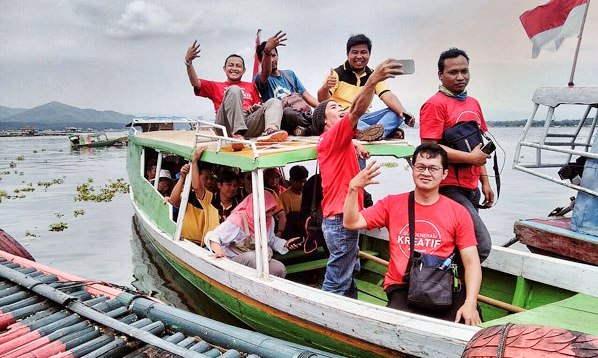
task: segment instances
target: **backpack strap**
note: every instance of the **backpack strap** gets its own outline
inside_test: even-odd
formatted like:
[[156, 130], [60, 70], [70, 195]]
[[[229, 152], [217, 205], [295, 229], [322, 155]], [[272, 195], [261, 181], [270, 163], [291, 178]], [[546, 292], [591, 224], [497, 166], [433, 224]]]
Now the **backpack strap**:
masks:
[[414, 191], [409, 192], [408, 205], [409, 226], [410, 244], [410, 255], [405, 274], [403, 276], [403, 282], [409, 282], [408, 278], [412, 264], [413, 260], [414, 253], [415, 231], [415, 208]]
[[[316, 209], [316, 199], [318, 179], [317, 175], [318, 173], [319, 165], [316, 161], [316, 166], [315, 170], [313, 188], [312, 194], [311, 209], [310, 207], [312, 214]], [[321, 177], [320, 179], [320, 184], [321, 182]]]
[[280, 70], [280, 71], [289, 83], [291, 87], [292, 92], [297, 92], [295, 86], [294, 86], [292, 81], [291, 81], [290, 77], [284, 70]]

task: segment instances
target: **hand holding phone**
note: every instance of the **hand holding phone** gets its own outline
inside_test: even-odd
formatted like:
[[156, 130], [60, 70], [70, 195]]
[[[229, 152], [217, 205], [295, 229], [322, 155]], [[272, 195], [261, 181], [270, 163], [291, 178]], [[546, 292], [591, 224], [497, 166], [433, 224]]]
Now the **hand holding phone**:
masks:
[[488, 155], [490, 155], [496, 150], [496, 146], [495, 145], [492, 141], [488, 141], [481, 149], [481, 151]]

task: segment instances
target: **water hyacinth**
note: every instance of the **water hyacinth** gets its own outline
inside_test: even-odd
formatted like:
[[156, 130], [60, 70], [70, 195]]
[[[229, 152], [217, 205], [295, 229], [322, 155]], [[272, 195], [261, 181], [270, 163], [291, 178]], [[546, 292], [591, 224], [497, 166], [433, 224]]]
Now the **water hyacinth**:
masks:
[[109, 181], [109, 183], [100, 189], [100, 193], [96, 193], [95, 189], [90, 183], [94, 181], [90, 178], [87, 183], [84, 183], [76, 187], [78, 193], [74, 201], [84, 201], [107, 202], [111, 201], [116, 193], [129, 193], [129, 187], [127, 183], [122, 178], [118, 179], [114, 182]]
[[85, 213], [86, 212], [82, 209], [77, 209], [73, 211], [73, 216], [76, 217], [81, 216], [79, 215], [84, 215]]
[[62, 231], [68, 228], [68, 224], [64, 222], [57, 222], [49, 225], [49, 231], [55, 231], [57, 232]]

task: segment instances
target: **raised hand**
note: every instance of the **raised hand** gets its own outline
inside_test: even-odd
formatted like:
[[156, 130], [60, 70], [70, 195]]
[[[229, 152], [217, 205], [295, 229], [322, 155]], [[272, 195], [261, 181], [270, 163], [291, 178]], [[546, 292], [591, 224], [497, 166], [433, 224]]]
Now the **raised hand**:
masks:
[[196, 58], [200, 58], [199, 53], [201, 52], [200, 47], [196, 39], [191, 46], [188, 49], [185, 56], [185, 63], [189, 63], [189, 64]]
[[208, 146], [197, 146], [193, 157], [192, 162], [198, 162], [203, 152], [207, 147]]
[[335, 87], [337, 83], [337, 79], [335, 75], [334, 76], [334, 71], [331, 67], [329, 75], [326, 81], [326, 85], [328, 89]]
[[371, 184], [379, 184], [379, 182], [371, 180], [380, 174], [380, 166], [374, 159], [361, 171], [352, 179], [349, 184], [349, 188], [353, 190], [361, 189]]
[[264, 52], [271, 53], [276, 47], [281, 46], [286, 46], [286, 33], [281, 32], [283, 31], [278, 31], [276, 34], [268, 39], [264, 48]]

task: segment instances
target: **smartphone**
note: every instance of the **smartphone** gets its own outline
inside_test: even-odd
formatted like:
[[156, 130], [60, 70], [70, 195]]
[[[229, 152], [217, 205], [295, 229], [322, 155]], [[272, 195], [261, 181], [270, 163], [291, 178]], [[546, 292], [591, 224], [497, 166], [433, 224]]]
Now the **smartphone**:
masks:
[[403, 60], [398, 60], [398, 61], [402, 66], [401, 68], [403, 72], [403, 75], [409, 74], [413, 74], [415, 71], [415, 63], [413, 59], [407, 59]]
[[491, 141], [488, 141], [481, 149], [481, 151], [489, 155], [491, 155], [496, 149], [496, 148], [495, 144]]

